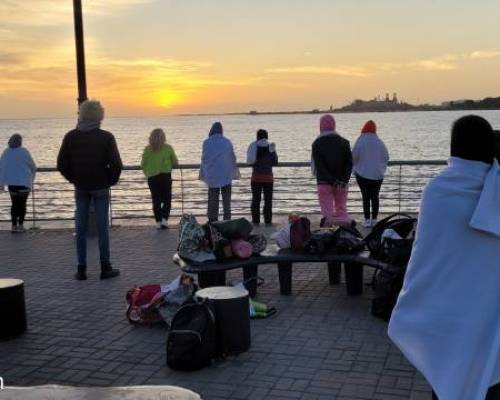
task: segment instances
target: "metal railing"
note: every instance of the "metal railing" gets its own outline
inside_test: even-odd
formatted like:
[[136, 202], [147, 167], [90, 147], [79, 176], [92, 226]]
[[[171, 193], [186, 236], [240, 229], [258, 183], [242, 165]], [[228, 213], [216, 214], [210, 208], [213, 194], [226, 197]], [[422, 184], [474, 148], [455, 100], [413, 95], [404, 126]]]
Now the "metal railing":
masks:
[[[390, 161], [380, 195], [380, 213], [390, 213], [398, 211], [417, 212], [421, 193], [426, 183], [439, 172], [446, 163], [443, 159], [426, 161], [417, 160], [413, 161]], [[310, 164], [305, 162], [282, 162], [274, 170], [274, 183], [273, 214], [278, 215], [297, 211], [308, 214], [319, 214], [315, 180], [310, 171]], [[70, 221], [74, 219], [74, 210], [73, 187], [62, 178], [55, 168], [40, 167], [28, 205], [27, 220], [36, 228], [39, 223], [48, 221], [55, 222]], [[111, 189], [110, 220], [111, 225], [124, 220], [152, 218], [151, 200], [147, 182], [139, 166], [126, 166], [119, 183]], [[207, 190], [205, 184], [198, 180], [199, 164], [183, 164], [172, 170], [173, 185], [172, 192], [172, 217], [178, 217], [187, 211], [199, 217], [206, 215], [207, 199]], [[236, 216], [250, 216], [251, 191], [250, 186], [251, 166], [240, 164], [242, 178], [233, 182], [232, 199], [232, 213]], [[361, 195], [354, 178], [351, 178], [348, 212], [357, 213], [362, 211]], [[9, 196], [0, 196], [0, 222], [8, 222], [10, 202]]]

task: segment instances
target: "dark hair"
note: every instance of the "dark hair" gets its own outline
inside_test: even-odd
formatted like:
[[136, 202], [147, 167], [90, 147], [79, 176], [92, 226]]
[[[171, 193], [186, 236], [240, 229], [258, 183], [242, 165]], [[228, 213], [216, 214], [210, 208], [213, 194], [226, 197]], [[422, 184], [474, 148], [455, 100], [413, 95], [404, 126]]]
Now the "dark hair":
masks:
[[495, 138], [492, 128], [488, 121], [481, 117], [473, 115], [469, 115], [460, 118], [454, 122], [451, 134], [451, 156], [469, 160], [485, 162], [489, 164], [493, 163]]
[[495, 146], [495, 156], [498, 162], [500, 163], [500, 130], [494, 130]]
[[263, 129], [259, 129], [257, 132], [257, 140], [266, 139], [268, 139], [268, 133], [267, 131]]

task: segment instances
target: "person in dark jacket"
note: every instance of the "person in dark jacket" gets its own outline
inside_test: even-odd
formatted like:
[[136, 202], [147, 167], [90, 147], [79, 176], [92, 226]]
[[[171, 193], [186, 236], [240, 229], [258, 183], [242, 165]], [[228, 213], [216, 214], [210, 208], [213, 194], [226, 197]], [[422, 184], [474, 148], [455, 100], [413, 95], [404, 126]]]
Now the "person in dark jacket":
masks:
[[349, 141], [340, 136], [336, 131], [336, 124], [332, 115], [323, 115], [320, 120], [320, 136], [313, 142], [312, 149], [312, 170], [317, 180], [319, 204], [323, 218], [322, 225], [329, 226], [334, 225], [343, 225], [350, 224], [352, 220], [347, 211], [348, 185], [352, 170], [353, 164], [352, 155]]
[[274, 143], [268, 143], [268, 131], [261, 129], [257, 131], [257, 140], [251, 143], [247, 151], [247, 163], [253, 166], [251, 181], [252, 197], [251, 209], [252, 215], [252, 221], [255, 225], [260, 223], [260, 207], [262, 192], [264, 195], [264, 203], [263, 212], [265, 224], [269, 226], [272, 222], [273, 175], [272, 168], [278, 163], [278, 159]]
[[108, 223], [109, 213], [110, 187], [118, 182], [122, 169], [122, 163], [114, 136], [109, 132], [100, 129], [100, 125], [104, 117], [104, 109], [98, 101], [88, 100], [81, 103], [77, 128], [65, 134], [57, 160], [57, 168], [61, 173], [75, 188], [76, 211], [75, 216], [78, 268], [75, 278], [81, 280], [87, 280], [87, 245], [86, 240], [90, 205], [93, 200], [95, 210], [99, 242], [101, 270], [100, 279], [108, 279], [119, 275], [120, 271], [111, 267], [110, 258]]

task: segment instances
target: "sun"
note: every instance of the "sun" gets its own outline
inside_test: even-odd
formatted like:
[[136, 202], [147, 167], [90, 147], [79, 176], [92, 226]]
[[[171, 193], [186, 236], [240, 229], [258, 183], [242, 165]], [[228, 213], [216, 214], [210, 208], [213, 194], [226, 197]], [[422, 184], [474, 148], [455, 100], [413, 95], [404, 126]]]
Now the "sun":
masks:
[[165, 89], [158, 92], [155, 97], [155, 103], [164, 108], [171, 108], [171, 107], [179, 104], [184, 98], [183, 94], [172, 90]]

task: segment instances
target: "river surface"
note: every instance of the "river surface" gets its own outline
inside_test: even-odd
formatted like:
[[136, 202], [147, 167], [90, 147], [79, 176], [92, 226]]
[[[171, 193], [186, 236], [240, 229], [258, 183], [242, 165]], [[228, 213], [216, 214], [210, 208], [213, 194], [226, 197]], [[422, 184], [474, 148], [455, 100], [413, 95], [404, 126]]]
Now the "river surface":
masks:
[[[261, 115], [179, 116], [131, 118], [106, 118], [102, 127], [115, 135], [125, 165], [138, 165], [151, 130], [158, 127], [165, 130], [168, 142], [173, 146], [181, 163], [200, 163], [201, 143], [206, 137], [212, 123], [216, 121], [222, 122], [226, 136], [232, 140], [238, 161], [244, 163], [248, 144], [254, 140], [257, 129], [268, 129], [270, 141], [275, 142], [280, 161], [309, 161], [311, 145], [319, 130], [319, 115]], [[344, 113], [334, 114], [337, 122], [337, 131], [353, 144], [365, 122], [371, 118], [377, 123], [379, 135], [386, 143], [392, 160], [445, 160], [449, 153], [450, 129], [453, 121], [470, 112], [456, 111], [432, 112], [364, 113]], [[0, 148], [6, 145], [11, 133], [21, 133], [24, 138], [24, 143], [39, 166], [54, 168], [59, 147], [64, 134], [75, 126], [75, 119], [27, 119], [23, 120], [0, 120]], [[401, 208], [401, 201], [405, 202], [404, 209], [417, 210], [420, 188], [442, 167], [391, 167], [388, 172], [382, 195], [386, 200], [381, 210], [390, 211]], [[280, 168], [276, 170], [275, 211], [284, 213], [294, 210], [317, 212], [313, 181], [308, 168]], [[71, 218], [73, 210], [70, 187], [64, 183], [58, 173], [38, 173], [36, 189], [36, 219]], [[137, 171], [124, 173], [121, 184], [115, 190], [114, 218], [129, 218], [148, 215], [150, 211], [149, 196], [142, 174]], [[180, 182], [180, 173], [174, 174], [174, 215], [193, 210], [201, 216], [205, 207], [205, 189], [196, 179], [196, 171], [185, 171]], [[248, 213], [248, 171], [243, 171], [243, 179], [235, 184], [235, 211], [244, 215]], [[473, 112], [486, 118], [496, 129], [500, 129], [500, 110]], [[9, 198], [4, 193], [0, 198], [0, 220], [8, 219]], [[352, 184], [351, 209], [358, 212], [360, 207], [356, 184]], [[33, 217], [32, 204], [29, 213]]]

